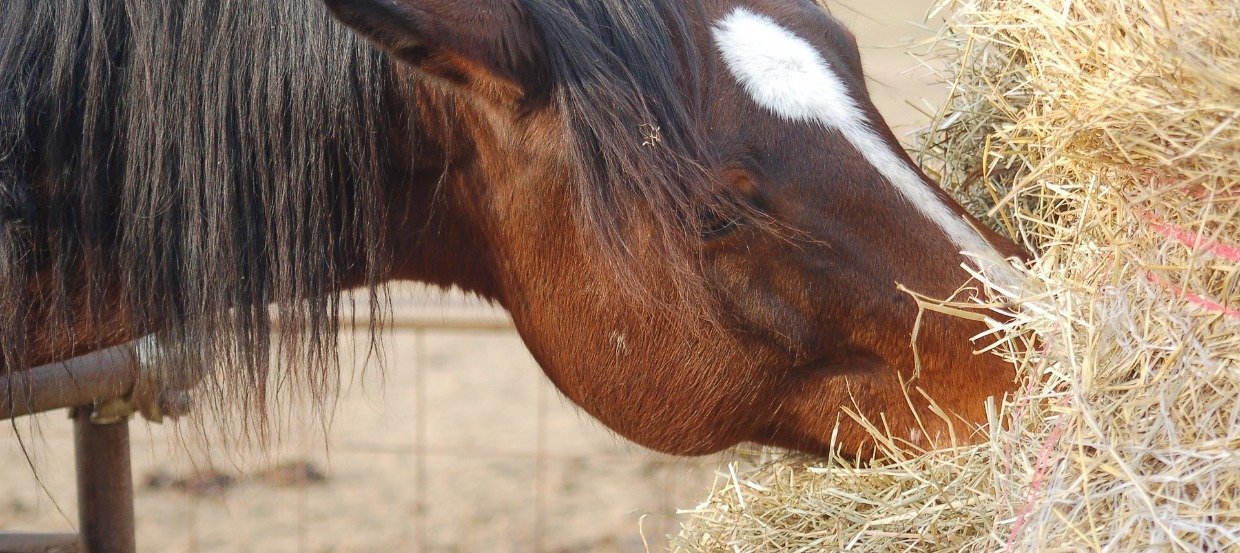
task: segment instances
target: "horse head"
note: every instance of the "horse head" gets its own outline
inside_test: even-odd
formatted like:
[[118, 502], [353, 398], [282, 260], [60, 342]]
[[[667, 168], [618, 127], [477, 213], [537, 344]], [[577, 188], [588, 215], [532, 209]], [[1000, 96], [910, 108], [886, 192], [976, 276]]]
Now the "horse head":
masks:
[[941, 445], [949, 435], [948, 422], [927, 411], [929, 397], [955, 420], [985, 422], [984, 401], [1014, 388], [1014, 368], [995, 355], [974, 353], [984, 324], [926, 311], [899, 285], [930, 297], [949, 298], [971, 279], [965, 265], [1003, 280], [1015, 278], [1006, 258], [1022, 255], [1016, 245], [979, 224], [916, 168], [869, 99], [856, 40], [840, 22], [809, 0], [681, 1], [326, 0], [335, 16], [399, 60], [395, 71], [418, 83], [417, 117], [440, 121], [414, 140], [437, 154], [430, 170], [409, 166], [408, 174], [434, 173], [412, 187], [435, 188], [425, 215], [391, 238], [397, 253], [403, 241], [420, 244], [395, 265], [400, 276], [460, 286], [503, 304], [544, 371], [565, 395], [617, 432], [650, 448], [678, 454], [704, 454], [747, 441], [809, 451], [872, 452], [873, 444], [848, 408], [919, 447]]

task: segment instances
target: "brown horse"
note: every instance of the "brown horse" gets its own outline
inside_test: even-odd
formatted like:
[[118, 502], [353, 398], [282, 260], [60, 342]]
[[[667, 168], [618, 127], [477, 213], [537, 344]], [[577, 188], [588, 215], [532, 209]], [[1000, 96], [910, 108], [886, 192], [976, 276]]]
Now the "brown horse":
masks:
[[[562, 393], [617, 432], [654, 450], [701, 455], [747, 441], [821, 453], [836, 445], [848, 454], [870, 450], [865, 432], [842, 412], [851, 407], [922, 446], [939, 444], [947, 426], [927, 413], [920, 389], [964, 422], [984, 421], [983, 401], [1013, 388], [1014, 370], [995, 356], [973, 354], [981, 324], [930, 313], [921, 321], [918, 366], [910, 342], [918, 307], [897, 285], [945, 298], [967, 282], [966, 263], [1001, 279], [1014, 278], [1004, 258], [1021, 255], [1014, 244], [979, 225], [916, 168], [869, 101], [855, 38], [811, 0], [327, 0], [330, 11], [298, 1], [6, 0], [0, 10], [0, 368], [9, 373], [158, 332], [180, 348], [181, 366], [211, 362], [203, 394], [269, 404], [272, 390], [293, 381], [322, 399], [334, 391], [341, 291], [371, 286], [370, 309], [383, 309], [382, 281], [412, 279], [466, 290], [506, 307], [533, 355]], [[273, 304], [283, 327], [272, 334], [268, 310]]]

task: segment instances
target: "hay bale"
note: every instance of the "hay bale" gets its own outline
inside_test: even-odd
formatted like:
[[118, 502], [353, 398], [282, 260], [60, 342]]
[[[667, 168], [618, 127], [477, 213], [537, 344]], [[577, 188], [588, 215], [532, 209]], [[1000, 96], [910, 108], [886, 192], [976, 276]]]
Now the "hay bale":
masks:
[[1018, 307], [1011, 323], [994, 329], [1007, 346], [1039, 342], [1027, 355], [1018, 347], [1001, 348], [1019, 365], [1024, 390], [994, 409], [988, 443], [898, 458], [885, 466], [851, 466], [838, 460], [773, 459], [750, 466], [734, 465], [702, 505], [682, 512], [687, 522], [674, 547], [681, 551], [952, 550], [1161, 550], [1220, 551], [1240, 548], [1240, 123], [1240, 5], [1231, 0], [1124, 1], [1118, 0], [944, 0], [937, 10], [952, 12], [934, 50], [952, 58], [951, 100], [923, 137], [922, 160], [967, 207], [1038, 254], [1028, 273], [1043, 291], [1009, 294]]

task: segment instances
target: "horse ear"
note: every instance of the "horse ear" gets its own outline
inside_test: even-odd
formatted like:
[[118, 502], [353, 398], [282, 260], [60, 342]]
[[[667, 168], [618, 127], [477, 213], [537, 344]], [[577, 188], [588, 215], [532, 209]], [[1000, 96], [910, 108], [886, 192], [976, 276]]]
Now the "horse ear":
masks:
[[518, 0], [486, 0], [475, 2], [455, 0], [326, 0], [327, 6], [338, 19], [399, 59], [416, 67], [425, 73], [476, 91], [503, 93], [503, 89], [514, 87], [519, 95], [528, 98], [540, 96], [549, 86], [549, 71], [542, 38]]

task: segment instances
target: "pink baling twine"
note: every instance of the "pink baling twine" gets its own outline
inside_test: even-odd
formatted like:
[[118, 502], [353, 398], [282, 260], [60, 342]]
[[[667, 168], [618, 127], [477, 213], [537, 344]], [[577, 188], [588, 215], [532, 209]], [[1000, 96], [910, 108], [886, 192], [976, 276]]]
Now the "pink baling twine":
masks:
[[[1067, 420], [1063, 419], [1054, 428], [1039, 450], [1034, 472], [1028, 491], [1027, 499], [1022, 505], [1008, 536], [1005, 551], [1013, 551], [1020, 534], [1026, 525], [1035, 501], [1051, 469], [1050, 457], [1066, 430]], [[1134, 207], [1134, 211], [1158, 233], [1180, 243], [1194, 251], [1198, 251], [1231, 261], [1240, 262], [1240, 248], [1221, 243], [1196, 233], [1168, 223], [1147, 210]], [[1153, 273], [1146, 272], [1146, 277], [1149, 281], [1194, 304], [1211, 312], [1220, 313], [1230, 318], [1240, 319], [1240, 309], [1229, 307], [1161, 279]], [[1008, 474], [1011, 470], [1010, 451], [1006, 451], [1009, 456]]]
[[1147, 272], [1146, 276], [1149, 281], [1160, 286], [1178, 296], [1211, 312], [1221, 313], [1229, 318], [1240, 319], [1240, 309], [1231, 308], [1209, 299], [1188, 291], [1183, 288], [1167, 282], [1154, 274]]
[[1138, 208], [1136, 212], [1140, 217], [1150, 223], [1153, 229], [1160, 234], [1176, 240], [1193, 250], [1200, 250], [1225, 259], [1240, 262], [1240, 248], [1229, 246], [1184, 229], [1175, 226], [1165, 222], [1149, 212]]
[[[1166, 222], [1150, 212], [1139, 208], [1133, 208], [1137, 215], [1151, 225], [1152, 229], [1162, 235], [1177, 241], [1194, 251], [1199, 251], [1235, 262], [1240, 262], [1240, 248], [1224, 244]], [[1229, 307], [1165, 281], [1152, 273], [1147, 272], [1146, 276], [1149, 281], [1198, 306], [1212, 312], [1220, 313], [1230, 318], [1240, 319], [1240, 309]]]
[[[1017, 540], [1027, 521], [1029, 515], [1051, 468], [1050, 457], [1051, 453], [1057, 446], [1066, 428], [1068, 418], [1064, 417], [1052, 431], [1050, 435], [1040, 448], [1035, 465], [1035, 469], [1026, 500], [1022, 506], [1009, 534], [1005, 548], [1007, 552], [1013, 551]], [[1060, 403], [1067, 404], [1066, 400]]]

